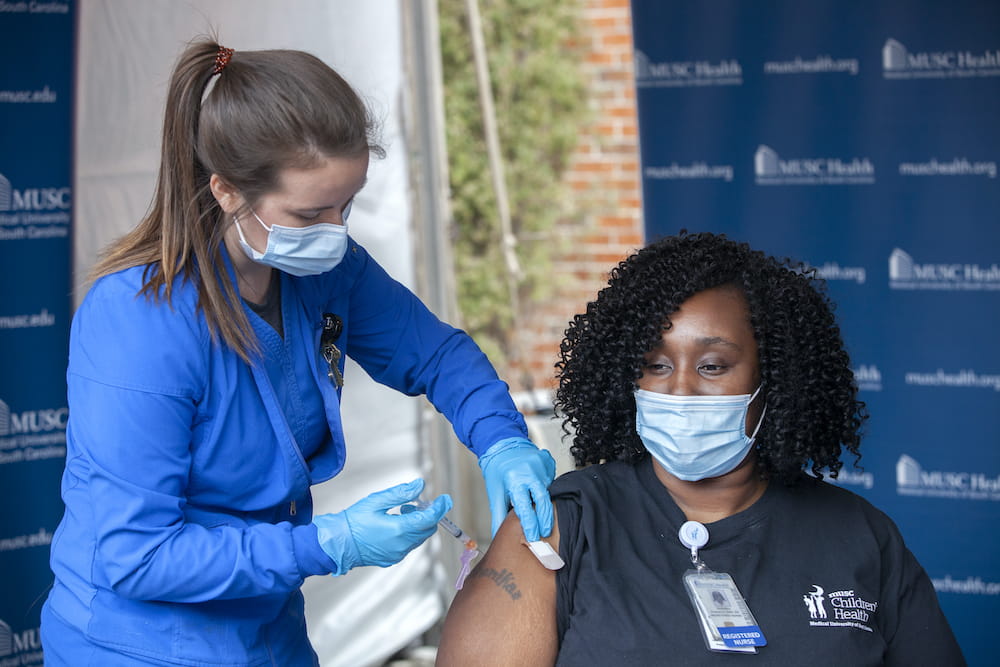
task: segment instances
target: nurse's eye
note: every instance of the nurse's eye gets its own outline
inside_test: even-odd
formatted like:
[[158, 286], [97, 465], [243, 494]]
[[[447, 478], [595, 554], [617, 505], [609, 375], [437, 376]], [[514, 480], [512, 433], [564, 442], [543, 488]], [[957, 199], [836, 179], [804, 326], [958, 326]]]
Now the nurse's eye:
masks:
[[709, 375], [716, 375], [724, 372], [728, 368], [726, 365], [718, 363], [704, 363], [699, 367], [702, 372]]

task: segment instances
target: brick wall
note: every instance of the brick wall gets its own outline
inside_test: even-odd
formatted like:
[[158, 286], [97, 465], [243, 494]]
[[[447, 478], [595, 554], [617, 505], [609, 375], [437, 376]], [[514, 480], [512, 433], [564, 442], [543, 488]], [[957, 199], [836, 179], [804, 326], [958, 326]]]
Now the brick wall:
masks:
[[554, 272], [555, 294], [543, 303], [526, 306], [521, 316], [523, 362], [514, 367], [500, 370], [514, 391], [555, 388], [554, 369], [560, 343], [567, 325], [575, 314], [584, 311], [587, 303], [606, 282], [608, 270], [642, 244], [642, 222], [630, 7], [628, 0], [578, 0], [581, 7], [581, 48], [585, 54], [584, 70], [589, 83], [590, 123], [579, 130], [579, 143], [565, 178], [583, 215], [562, 222], [556, 229]]

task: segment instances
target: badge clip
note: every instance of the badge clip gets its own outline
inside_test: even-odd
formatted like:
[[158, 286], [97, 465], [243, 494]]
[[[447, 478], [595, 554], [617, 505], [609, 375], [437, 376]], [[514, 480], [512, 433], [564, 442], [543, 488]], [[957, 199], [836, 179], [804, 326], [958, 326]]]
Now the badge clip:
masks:
[[721, 652], [757, 653], [757, 647], [766, 645], [766, 640], [741, 593], [730, 575], [711, 571], [700, 558], [698, 550], [708, 543], [708, 529], [700, 522], [688, 521], [679, 529], [679, 538], [682, 544], [690, 549], [691, 562], [696, 568], [683, 574], [683, 582], [696, 613], [706, 646], [710, 651]]

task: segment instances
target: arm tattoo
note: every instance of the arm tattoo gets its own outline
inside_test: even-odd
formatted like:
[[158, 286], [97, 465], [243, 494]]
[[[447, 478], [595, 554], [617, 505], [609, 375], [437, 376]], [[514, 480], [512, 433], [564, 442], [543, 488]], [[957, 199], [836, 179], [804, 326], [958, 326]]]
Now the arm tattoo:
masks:
[[491, 580], [500, 588], [504, 591], [509, 594], [512, 599], [516, 601], [521, 597], [521, 593], [514, 580], [514, 575], [505, 568], [499, 571], [495, 569], [486, 567], [476, 568], [470, 575], [475, 578], [483, 578]]

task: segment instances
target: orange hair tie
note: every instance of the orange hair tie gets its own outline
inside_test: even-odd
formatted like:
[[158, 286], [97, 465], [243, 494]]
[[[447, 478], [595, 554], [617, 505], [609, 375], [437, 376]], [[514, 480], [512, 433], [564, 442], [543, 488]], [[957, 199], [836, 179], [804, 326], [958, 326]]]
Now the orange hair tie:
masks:
[[234, 52], [233, 49], [220, 46], [215, 58], [215, 63], [211, 75], [213, 76], [221, 73], [223, 69], [227, 66]]

